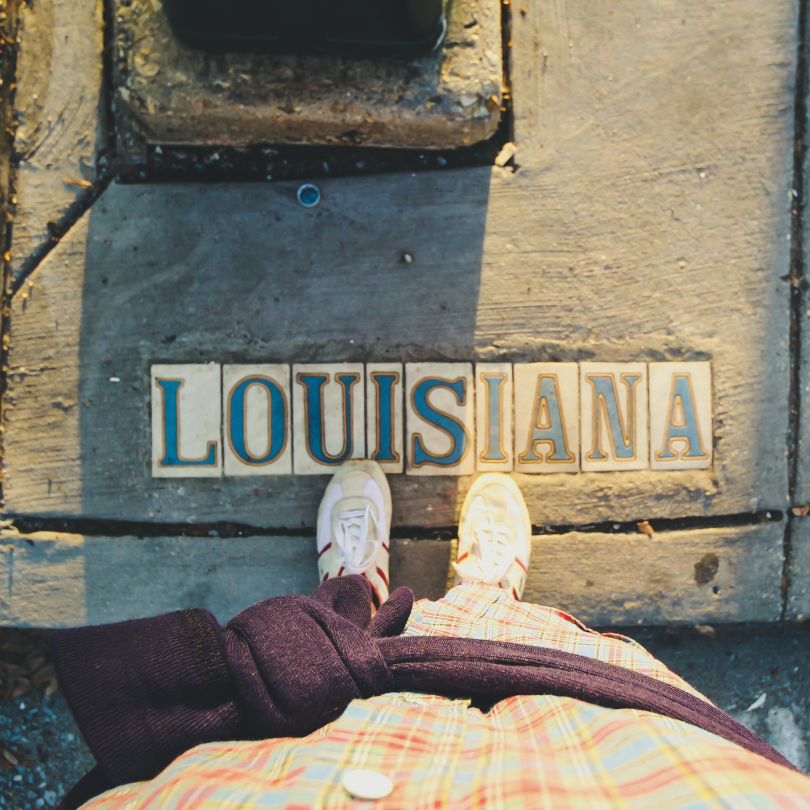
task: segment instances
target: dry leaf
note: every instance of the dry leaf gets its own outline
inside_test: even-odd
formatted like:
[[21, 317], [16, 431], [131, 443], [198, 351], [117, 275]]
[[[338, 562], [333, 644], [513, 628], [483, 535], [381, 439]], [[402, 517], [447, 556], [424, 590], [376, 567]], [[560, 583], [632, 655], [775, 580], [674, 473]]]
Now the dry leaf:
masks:
[[509, 160], [513, 158], [517, 151], [517, 147], [513, 142], [508, 142], [503, 147], [494, 162], [496, 166], [503, 167]]
[[63, 177], [62, 182], [85, 189], [92, 187], [92, 182], [84, 179], [80, 180], [75, 180], [67, 177]]
[[716, 633], [714, 627], [710, 625], [706, 624], [697, 624], [692, 627], [695, 631], [709, 638], [716, 638]]
[[55, 668], [53, 664], [46, 664], [46, 665], [37, 670], [31, 679], [31, 682], [38, 685], [53, 680], [55, 676]]
[[41, 656], [38, 656], [28, 661], [25, 662], [25, 667], [29, 673], [33, 673], [37, 671], [45, 662], [45, 658]]
[[52, 680], [48, 685], [45, 691], [45, 696], [50, 697], [58, 691], [58, 683], [56, 680]]
[[638, 532], [646, 535], [650, 537], [653, 537], [655, 533], [648, 520], [638, 522], [637, 526]]
[[795, 506], [791, 508], [791, 511], [794, 516], [803, 517], [807, 516], [810, 511], [810, 505], [803, 505], [801, 506]]
[[3, 748], [3, 755], [8, 762], [15, 766], [19, 764], [19, 760], [7, 749]]
[[767, 697], [767, 693], [763, 692], [745, 711], [747, 712], [751, 712], [760, 708], [765, 704]]

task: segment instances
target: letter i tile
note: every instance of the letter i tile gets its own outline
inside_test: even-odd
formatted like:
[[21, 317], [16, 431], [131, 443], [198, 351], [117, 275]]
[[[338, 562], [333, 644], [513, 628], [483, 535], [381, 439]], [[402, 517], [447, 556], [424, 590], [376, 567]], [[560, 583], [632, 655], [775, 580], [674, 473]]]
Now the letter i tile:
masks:
[[292, 462], [290, 368], [286, 365], [224, 365], [223, 370], [223, 407], [224, 471], [226, 476], [256, 476], [292, 474]]
[[471, 475], [476, 468], [474, 443], [475, 433], [474, 400], [475, 396], [472, 364], [467, 363], [410, 363], [405, 365], [406, 387], [407, 475]]
[[496, 471], [511, 472], [513, 467], [513, 431], [512, 426], [513, 404], [512, 365], [508, 363], [475, 365], [476, 404], [476, 468], [480, 471]]
[[328, 474], [349, 459], [365, 458], [365, 427], [364, 368], [362, 364], [314, 364], [293, 366], [293, 432], [294, 436], [293, 461], [295, 474]]
[[586, 363], [580, 363], [581, 441], [581, 470], [586, 471], [612, 471], [648, 469], [648, 392], [647, 365], [643, 363]]
[[650, 363], [650, 456], [652, 469], [664, 470], [709, 469], [712, 464], [713, 413], [711, 367], [710, 361], [700, 362]]
[[524, 473], [570, 473], [579, 471], [579, 389], [577, 363], [530, 363], [514, 365], [515, 470]]
[[402, 364], [390, 363], [368, 363], [366, 367], [366, 396], [367, 452], [370, 459], [377, 461], [386, 473], [401, 473], [404, 467], [403, 434], [403, 392], [404, 384]]
[[208, 364], [152, 365], [151, 370], [152, 439], [152, 476], [160, 478], [221, 477], [223, 469], [221, 447], [221, 368], [217, 363]]

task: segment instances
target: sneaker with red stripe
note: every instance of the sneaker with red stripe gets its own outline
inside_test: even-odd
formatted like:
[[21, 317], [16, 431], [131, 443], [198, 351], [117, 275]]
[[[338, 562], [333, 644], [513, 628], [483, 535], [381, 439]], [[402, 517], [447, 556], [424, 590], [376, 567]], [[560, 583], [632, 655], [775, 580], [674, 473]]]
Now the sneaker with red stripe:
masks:
[[456, 572], [455, 583], [476, 582], [497, 586], [509, 591], [519, 601], [524, 590], [531, 551], [531, 522], [525, 502], [518, 486], [506, 473], [485, 473], [476, 479], [465, 497], [460, 516], [457, 560], [453, 564]]
[[387, 600], [389, 595], [389, 538], [391, 518], [391, 496], [386, 477], [379, 464], [371, 460], [351, 460], [339, 467], [327, 487], [319, 508], [317, 531], [317, 544], [319, 575], [322, 582], [343, 575], [358, 574], [364, 576], [371, 585], [379, 606]]

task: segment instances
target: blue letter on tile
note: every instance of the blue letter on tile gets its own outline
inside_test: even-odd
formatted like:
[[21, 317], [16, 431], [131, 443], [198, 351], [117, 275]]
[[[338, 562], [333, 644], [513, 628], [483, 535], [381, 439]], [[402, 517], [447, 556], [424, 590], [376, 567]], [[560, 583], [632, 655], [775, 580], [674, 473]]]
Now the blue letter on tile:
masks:
[[350, 458], [353, 449], [352, 390], [360, 378], [357, 373], [337, 374], [336, 379], [343, 387], [344, 398], [343, 421], [343, 447], [338, 454], [332, 455], [327, 452], [325, 444], [323, 388], [329, 381], [330, 374], [311, 374], [299, 373], [296, 380], [303, 385], [305, 392], [306, 446], [307, 451], [312, 458], [321, 463], [331, 465], [338, 465]]
[[458, 405], [465, 406], [466, 398], [465, 381], [462, 377], [454, 381], [432, 378], [424, 378], [412, 390], [412, 400], [414, 409], [419, 416], [448, 435], [451, 442], [450, 450], [444, 455], [440, 456], [429, 453], [424, 448], [421, 435], [413, 434], [413, 466], [418, 467], [427, 464], [442, 467], [452, 467], [462, 460], [468, 449], [469, 439], [465, 426], [455, 417], [435, 409], [428, 401], [428, 395], [431, 390], [438, 387], [446, 388], [454, 392]]
[[163, 396], [163, 433], [164, 455], [158, 463], [160, 467], [216, 466], [217, 443], [213, 441], [207, 443], [207, 454], [201, 459], [184, 459], [179, 452], [180, 434], [179, 415], [178, 411], [179, 391], [183, 384], [183, 380], [169, 379], [159, 379], [155, 381], [161, 389]]
[[[668, 407], [667, 430], [663, 445], [655, 454], [656, 460], [687, 459], [707, 459], [709, 454], [702, 447], [690, 376], [686, 374], [676, 374], [673, 379], [673, 384]], [[673, 452], [672, 442], [676, 440], [683, 440], [686, 444], [686, 450]]]
[[[230, 394], [228, 410], [228, 438], [234, 453], [244, 463], [257, 466], [268, 464], [278, 458], [286, 446], [287, 405], [283, 390], [275, 381], [265, 377], [256, 376], [246, 378], [240, 381]], [[260, 457], [253, 456], [247, 448], [245, 433], [246, 401], [247, 392], [252, 385], [263, 387], [267, 391], [268, 401], [268, 449], [265, 455]]]
[[503, 373], [484, 373], [481, 378], [485, 383], [487, 391], [487, 440], [485, 452], [481, 456], [481, 461], [501, 462], [506, 461], [507, 457], [504, 453], [502, 432], [503, 428], [502, 389], [507, 376]]
[[592, 429], [593, 445], [586, 457], [589, 461], [608, 459], [601, 446], [601, 436], [602, 416], [605, 416], [608, 434], [615, 459], [634, 459], [636, 454], [635, 441], [636, 424], [635, 403], [635, 386], [641, 377], [637, 374], [622, 374], [620, 378], [627, 389], [627, 423], [625, 424], [619, 409], [617, 393], [614, 376], [610, 374], [604, 375], [586, 374], [585, 379], [592, 386], [593, 396], [593, 424]]
[[371, 378], [377, 388], [377, 406], [376, 423], [377, 427], [376, 446], [372, 456], [373, 460], [380, 462], [399, 462], [399, 454], [395, 451], [394, 434], [394, 405], [393, 392], [400, 375], [396, 372], [371, 372]]
[[[567, 439], [564, 419], [559, 402], [557, 375], [541, 375], [538, 380], [529, 439], [526, 449], [519, 457], [520, 463], [543, 462], [573, 462], [574, 458], [567, 446]], [[538, 452], [538, 444], [547, 444], [551, 449], [544, 455]]]

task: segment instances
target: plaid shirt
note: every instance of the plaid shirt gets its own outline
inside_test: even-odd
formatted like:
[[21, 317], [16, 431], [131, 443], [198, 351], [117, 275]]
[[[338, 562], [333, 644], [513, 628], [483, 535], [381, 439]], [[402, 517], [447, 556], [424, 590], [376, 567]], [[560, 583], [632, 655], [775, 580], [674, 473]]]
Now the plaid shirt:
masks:
[[[485, 714], [464, 701], [411, 693], [397, 693], [352, 702], [340, 718], [305, 738], [205, 744], [186, 752], [153, 781], [116, 788], [85, 804], [84, 810], [233, 810], [373, 807], [377, 810], [416, 810], [431, 808], [543, 808], [572, 810], [602, 808], [668, 809], [673, 808], [810, 808], [810, 780], [691, 725], [647, 712], [601, 708], [574, 699], [552, 696], [517, 696], [501, 701]], [[700, 695], [632, 640], [615, 634], [597, 634], [560, 610], [517, 602], [506, 592], [490, 586], [468, 584], [454, 587], [443, 600], [417, 602], [403, 635], [459, 636], [552, 647], [625, 667]], [[394, 781], [394, 791], [385, 799], [367, 803], [350, 798], [340, 783], [345, 770], [363, 767], [386, 775]]]

